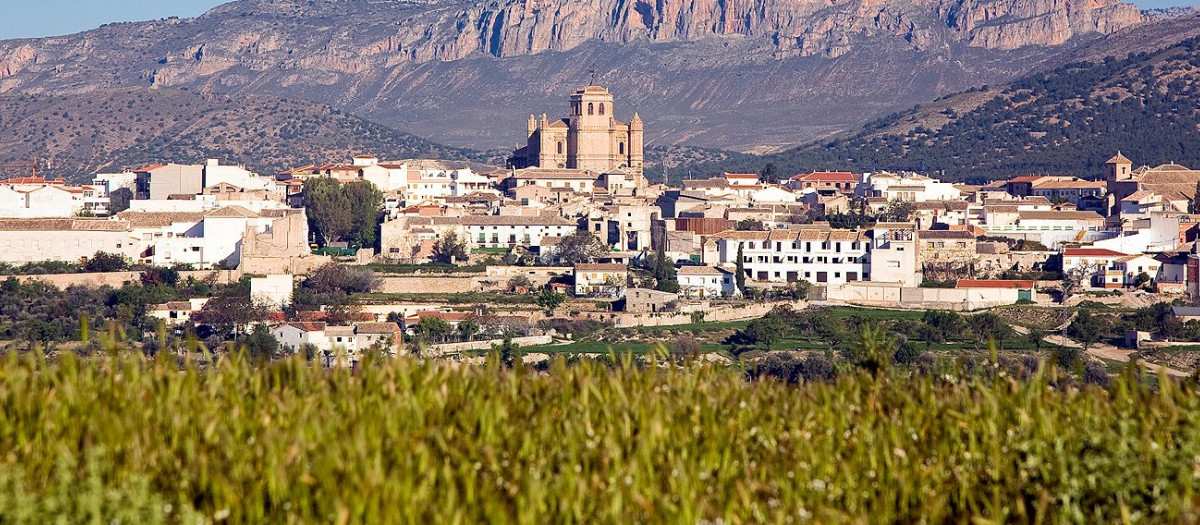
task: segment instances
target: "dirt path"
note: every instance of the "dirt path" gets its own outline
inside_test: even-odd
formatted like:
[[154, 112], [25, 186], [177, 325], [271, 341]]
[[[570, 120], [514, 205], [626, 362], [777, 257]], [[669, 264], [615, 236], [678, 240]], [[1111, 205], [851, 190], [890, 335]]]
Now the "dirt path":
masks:
[[[1134, 351], [1115, 347], [1107, 344], [1094, 343], [1086, 351], [1090, 356], [1121, 362], [1129, 362]], [[1190, 373], [1144, 361], [1140, 361], [1141, 366], [1153, 373], [1157, 374], [1160, 369], [1165, 370], [1167, 374], [1176, 377], [1188, 377]], [[1082, 344], [1061, 335], [1046, 335], [1045, 340], [1052, 344], [1075, 348], [1082, 348]]]
[[[1086, 352], [1091, 356], [1125, 363], [1129, 362], [1134, 351], [1115, 347], [1104, 343], [1095, 343], [1090, 346]], [[1050, 344], [1074, 348], [1083, 348], [1082, 344], [1067, 337], [1059, 334], [1047, 334], [1044, 339]], [[1186, 372], [1144, 361], [1140, 361], [1141, 365], [1150, 372], [1157, 374], [1160, 369], [1165, 369], [1167, 374], [1176, 377], [1187, 377], [1192, 375]], [[1026, 336], [1030, 329], [1022, 326], [1012, 325], [1013, 330]], [[1063, 330], [1069, 321], [1057, 330]]]

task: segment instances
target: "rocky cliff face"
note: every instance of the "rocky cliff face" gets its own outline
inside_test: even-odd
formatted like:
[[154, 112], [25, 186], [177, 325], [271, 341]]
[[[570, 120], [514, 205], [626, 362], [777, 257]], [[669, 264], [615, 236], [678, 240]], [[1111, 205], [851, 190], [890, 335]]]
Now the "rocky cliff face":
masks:
[[[66, 37], [0, 42], [0, 93], [84, 93], [99, 89], [147, 86], [228, 93], [249, 92], [310, 99], [450, 142], [478, 147], [510, 144], [518, 139], [521, 115], [561, 106], [563, 96], [584, 80], [593, 66], [624, 103], [635, 103], [661, 138], [722, 146], [797, 142], [857, 124], [876, 114], [978, 84], [1008, 79], [1074, 42], [1142, 23], [1140, 11], [1117, 0], [565, 0], [391, 1], [369, 0], [242, 0], [220, 6], [195, 19], [116, 24]], [[494, 113], [503, 104], [512, 114]]]

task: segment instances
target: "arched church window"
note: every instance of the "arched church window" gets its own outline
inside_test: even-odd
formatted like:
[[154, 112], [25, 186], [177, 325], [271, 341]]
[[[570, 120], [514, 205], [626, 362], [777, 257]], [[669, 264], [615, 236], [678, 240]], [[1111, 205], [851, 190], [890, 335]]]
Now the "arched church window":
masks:
[[605, 115], [605, 105], [604, 103], [600, 103], [599, 106], [599, 115]]
[[563, 142], [558, 140], [557, 145], [557, 154], [562, 155], [563, 153]]
[[587, 110], [588, 115], [594, 115], [594, 104], [589, 102], [588, 107], [588, 112]]
[[620, 141], [619, 146], [619, 154], [624, 155], [625, 153], [625, 143]]

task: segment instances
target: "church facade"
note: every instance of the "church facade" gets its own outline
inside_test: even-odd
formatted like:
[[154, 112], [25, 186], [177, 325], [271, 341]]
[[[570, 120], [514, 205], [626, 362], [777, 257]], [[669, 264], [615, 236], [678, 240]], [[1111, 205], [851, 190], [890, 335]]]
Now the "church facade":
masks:
[[528, 121], [526, 146], [515, 151], [508, 161], [513, 169], [534, 168], [585, 170], [595, 173], [625, 172], [630, 178], [639, 182], [643, 180], [643, 122], [636, 112], [627, 124], [616, 120], [613, 95], [603, 86], [589, 85], [570, 95], [568, 117], [550, 121], [545, 113], [539, 119], [531, 114]]

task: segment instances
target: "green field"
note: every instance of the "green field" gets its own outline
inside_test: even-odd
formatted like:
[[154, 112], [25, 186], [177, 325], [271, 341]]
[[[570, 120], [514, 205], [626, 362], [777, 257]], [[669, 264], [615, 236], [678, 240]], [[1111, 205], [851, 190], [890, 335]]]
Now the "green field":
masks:
[[747, 382], [740, 369], [710, 366], [669, 367], [555, 363], [545, 374], [488, 366], [462, 368], [403, 359], [365, 366], [357, 373], [321, 370], [295, 359], [255, 368], [234, 357], [209, 370], [180, 369], [172, 359], [101, 356], [82, 361], [67, 354], [50, 363], [8, 355], [0, 364], [0, 523], [189, 523], [218, 521], [236, 523], [602, 523], [973, 522], [1194, 522], [1200, 518], [1200, 398], [1192, 388], [1165, 381], [1160, 392], [1120, 379], [1108, 391], [1038, 375], [1019, 381], [1006, 376], [925, 376], [898, 369], [875, 378], [846, 369], [831, 383]]
[[[752, 320], [691, 323], [677, 325], [608, 329], [578, 341], [526, 348], [527, 352], [556, 353], [607, 354], [612, 352], [642, 355], [660, 346], [670, 347], [678, 337], [691, 337], [698, 341], [702, 352], [713, 352], [730, 350], [721, 340], [735, 331], [746, 329]], [[899, 320], [920, 320], [925, 311], [845, 307], [839, 306], [825, 309], [837, 320], [861, 319], [870, 324]], [[770, 350], [828, 350], [830, 346], [827, 341], [819, 337], [806, 337], [793, 332], [771, 346]], [[986, 343], [977, 344], [970, 341], [949, 341], [945, 343], [926, 344], [917, 342], [919, 349], [937, 352], [970, 350], [977, 351], [986, 349]], [[1032, 351], [1037, 348], [1028, 338], [1014, 334], [1006, 340], [997, 342], [1002, 351]], [[837, 342], [833, 349], [844, 348], [852, 343], [853, 336]], [[1052, 346], [1044, 343], [1041, 350], [1049, 350]]]

